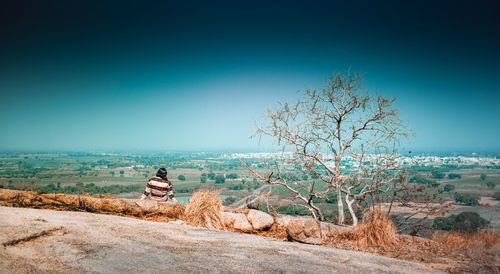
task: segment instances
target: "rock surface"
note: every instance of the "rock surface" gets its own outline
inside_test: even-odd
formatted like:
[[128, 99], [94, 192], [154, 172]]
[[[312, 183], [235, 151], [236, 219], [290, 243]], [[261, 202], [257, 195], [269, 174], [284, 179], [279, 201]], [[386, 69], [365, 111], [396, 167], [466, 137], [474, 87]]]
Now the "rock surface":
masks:
[[284, 273], [437, 273], [439, 272], [414, 263], [369, 254], [290, 242], [284, 242], [253, 235], [235, 233], [211, 231], [180, 224], [151, 222], [123, 217], [87, 213], [0, 207], [0, 253], [0, 268], [2, 273], [193, 273]]
[[321, 229], [320, 222], [312, 218], [304, 217], [296, 217], [284, 216], [280, 218], [279, 217], [277, 222], [285, 227], [289, 238], [295, 241], [303, 243], [320, 245], [323, 242]]
[[142, 209], [148, 211], [154, 211], [159, 209], [159, 204], [157, 201], [150, 199], [145, 199], [143, 200], [135, 200], [134, 203], [140, 207]]
[[330, 235], [338, 233], [352, 229], [351, 227], [347, 227], [331, 224], [333, 223], [324, 222], [320, 222], [320, 226], [323, 239], [324, 238]]
[[254, 231], [252, 226], [248, 220], [245, 214], [241, 213], [226, 212], [222, 212], [221, 217], [226, 227], [231, 228], [237, 231], [244, 232], [250, 232]]
[[264, 230], [269, 228], [273, 225], [274, 221], [274, 219], [271, 215], [264, 212], [258, 210], [250, 209], [247, 215], [247, 219], [251, 224], [254, 230]]

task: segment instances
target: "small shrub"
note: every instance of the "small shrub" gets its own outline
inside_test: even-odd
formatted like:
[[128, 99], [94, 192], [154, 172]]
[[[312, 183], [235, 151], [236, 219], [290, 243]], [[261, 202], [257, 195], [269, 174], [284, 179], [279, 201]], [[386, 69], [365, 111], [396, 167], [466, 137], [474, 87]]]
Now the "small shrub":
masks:
[[229, 174], [225, 177], [228, 179], [235, 179], [239, 178], [239, 175], [235, 173], [230, 173], [232, 174]]
[[436, 181], [432, 181], [430, 184], [431, 187], [436, 188], [440, 186], [440, 183]]
[[225, 182], [225, 178], [223, 174], [217, 174], [215, 177], [215, 183], [218, 184], [224, 184]]
[[412, 177], [409, 182], [412, 183], [427, 185], [433, 182], [433, 181], [424, 177], [420, 175], [416, 175]]
[[449, 231], [453, 229], [455, 221], [454, 215], [452, 215], [448, 217], [438, 217], [434, 219], [433, 224], [433, 228], [435, 229]]
[[200, 183], [204, 184], [205, 183], [207, 182], [207, 175], [206, 173], [202, 173], [200, 179]]
[[187, 180], [186, 179], [185, 175], [179, 175], [178, 178], [178, 180], [183, 181]]
[[470, 194], [466, 193], [462, 193], [456, 192], [454, 196], [455, 200], [456, 203], [470, 206], [475, 206], [479, 205], [479, 201], [478, 198]]
[[487, 177], [487, 175], [485, 174], [480, 174], [480, 180], [485, 181]]
[[443, 179], [445, 176], [446, 175], [442, 172], [437, 170], [433, 170], [431, 173], [433, 178], [438, 179]]
[[212, 172], [209, 172], [207, 175], [208, 179], [213, 180], [215, 180], [216, 174]]
[[229, 186], [229, 189], [232, 190], [240, 190], [244, 189], [244, 188], [243, 184], [236, 184]]
[[441, 230], [452, 231], [465, 232], [470, 233], [475, 232], [489, 225], [489, 221], [481, 217], [478, 213], [474, 212], [463, 212], [457, 215], [451, 215], [447, 217], [439, 217], [434, 220], [433, 224], [433, 228]]
[[236, 198], [232, 196], [229, 196], [225, 198], [224, 201], [224, 205], [227, 205], [225, 206], [232, 204], [236, 201]]
[[449, 173], [447, 177], [448, 177], [448, 178], [453, 180], [454, 179], [461, 179], [462, 177], [462, 175], [454, 173]]
[[455, 188], [455, 186], [451, 184], [447, 184], [445, 185], [443, 190], [446, 192], [449, 192], [454, 190]]
[[496, 200], [500, 200], [500, 192], [496, 192], [493, 196]]
[[496, 186], [496, 184], [492, 182], [487, 182], [487, 187], [490, 189], [494, 189]]

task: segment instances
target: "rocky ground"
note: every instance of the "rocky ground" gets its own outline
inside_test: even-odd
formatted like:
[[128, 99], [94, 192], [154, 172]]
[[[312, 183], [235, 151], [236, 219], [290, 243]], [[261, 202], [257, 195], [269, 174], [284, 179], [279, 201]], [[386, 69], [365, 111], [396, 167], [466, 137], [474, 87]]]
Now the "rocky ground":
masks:
[[269, 272], [274, 273], [436, 273], [438, 271], [413, 263], [364, 253], [291, 242], [285, 242], [248, 234], [212, 231], [193, 227], [177, 222], [166, 223], [152, 222], [122, 217], [87, 213], [4, 207], [0, 207], [0, 268], [2, 273], [77, 273], [82, 272], [105, 273], [141, 272], [200, 273], [224, 273], [228, 272], [249, 273]]

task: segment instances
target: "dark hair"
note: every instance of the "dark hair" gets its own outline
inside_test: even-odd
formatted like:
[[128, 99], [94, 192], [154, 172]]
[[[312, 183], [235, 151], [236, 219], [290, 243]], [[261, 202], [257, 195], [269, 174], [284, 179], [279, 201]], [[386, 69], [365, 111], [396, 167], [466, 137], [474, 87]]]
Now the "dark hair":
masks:
[[167, 175], [167, 170], [164, 168], [159, 168], [156, 174], [156, 176], [162, 178], [162, 179], [166, 179]]

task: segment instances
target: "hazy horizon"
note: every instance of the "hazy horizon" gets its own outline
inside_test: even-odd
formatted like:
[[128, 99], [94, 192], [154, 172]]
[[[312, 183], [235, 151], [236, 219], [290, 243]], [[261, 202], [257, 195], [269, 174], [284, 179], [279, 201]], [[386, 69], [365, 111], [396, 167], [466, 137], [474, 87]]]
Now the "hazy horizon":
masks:
[[299, 91], [309, 88], [321, 89], [333, 73], [350, 71], [363, 74], [366, 88], [376, 94], [398, 98], [396, 105], [415, 137], [401, 143], [401, 151], [500, 151], [500, 107], [500, 51], [499, 18], [496, 13], [494, 1], [481, 1], [469, 4], [446, 1], [407, 4], [395, 1], [381, 5], [369, 1], [296, 3], [290, 2], [239, 4], [230, 2], [206, 3], [187, 3], [146, 2], [140, 5], [124, 1], [103, 3], [99, 1], [69, 2], [34, 1], [31, 5], [9, 3], [0, 12], [0, 21], [5, 27], [0, 30], [0, 150], [76, 151], [179, 150], [187, 151], [216, 150], [266, 151], [272, 148], [267, 140], [259, 146], [258, 139], [249, 139], [267, 108], [276, 106], [279, 101], [297, 101]]

